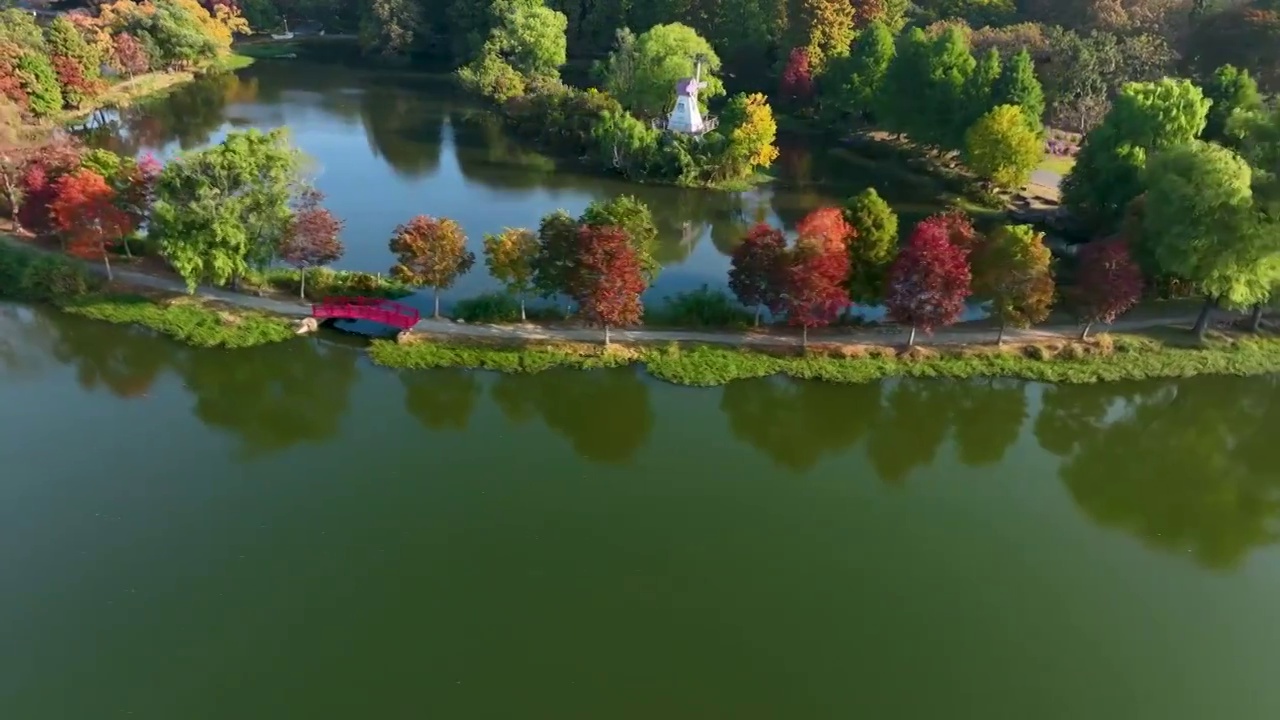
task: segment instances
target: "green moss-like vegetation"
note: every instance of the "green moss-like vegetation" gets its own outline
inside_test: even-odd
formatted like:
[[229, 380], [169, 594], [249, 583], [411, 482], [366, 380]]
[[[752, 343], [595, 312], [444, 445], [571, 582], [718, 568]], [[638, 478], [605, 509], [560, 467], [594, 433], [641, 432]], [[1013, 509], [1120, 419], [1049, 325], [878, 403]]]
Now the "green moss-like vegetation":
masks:
[[70, 313], [97, 320], [120, 324], [134, 324], [144, 326], [196, 347], [243, 348], [287, 340], [295, 335], [287, 319], [244, 310], [222, 311], [185, 299], [167, 302], [136, 295], [101, 294], [86, 296], [61, 303], [61, 308]]
[[1200, 347], [1179, 346], [1177, 334], [1163, 340], [1153, 336], [1120, 335], [1083, 343], [1066, 341], [1014, 347], [915, 348], [902, 354], [889, 347], [852, 346], [827, 350], [818, 347], [804, 354], [771, 353], [748, 348], [671, 344], [659, 347], [605, 349], [595, 346], [569, 344], [517, 347], [500, 347], [431, 340], [402, 344], [379, 340], [369, 349], [374, 362], [385, 366], [416, 369], [449, 367], [523, 373], [559, 367], [590, 369], [642, 364], [654, 377], [681, 385], [713, 386], [744, 379], [778, 375], [840, 383], [863, 383], [889, 377], [951, 378], [1004, 377], [1067, 384], [1209, 375], [1255, 375], [1280, 371], [1280, 337], [1266, 336], [1215, 339]]

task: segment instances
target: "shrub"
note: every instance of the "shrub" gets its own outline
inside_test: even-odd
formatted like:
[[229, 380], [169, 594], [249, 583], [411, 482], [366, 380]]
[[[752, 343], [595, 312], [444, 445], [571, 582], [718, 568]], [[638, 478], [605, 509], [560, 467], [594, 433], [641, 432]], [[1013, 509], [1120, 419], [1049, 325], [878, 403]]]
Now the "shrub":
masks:
[[27, 52], [19, 57], [15, 67], [22, 89], [28, 98], [30, 112], [36, 117], [41, 118], [49, 117], [60, 111], [63, 106], [63, 97], [57, 74], [48, 56]]
[[516, 299], [504, 293], [487, 293], [475, 297], [462, 300], [456, 303], [452, 314], [455, 318], [470, 323], [512, 323], [520, 321], [520, 304]]
[[656, 324], [687, 327], [728, 328], [744, 328], [750, 326], [753, 320], [753, 314], [741, 306], [733, 297], [721, 290], [712, 290], [704, 284], [698, 290], [680, 293], [664, 298], [662, 305], [648, 314], [651, 323]]
[[75, 299], [92, 291], [96, 283], [82, 263], [59, 256], [42, 254], [29, 250], [0, 244], [0, 298], [28, 302], [63, 302]]

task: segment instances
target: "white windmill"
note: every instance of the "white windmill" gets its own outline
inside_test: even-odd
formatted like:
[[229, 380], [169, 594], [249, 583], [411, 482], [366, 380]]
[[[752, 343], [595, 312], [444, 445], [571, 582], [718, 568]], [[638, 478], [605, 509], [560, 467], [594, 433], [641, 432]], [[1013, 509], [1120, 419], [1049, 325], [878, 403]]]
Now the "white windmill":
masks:
[[699, 55], [695, 59], [695, 72], [693, 78], [684, 78], [676, 82], [676, 103], [668, 118], [666, 126], [669, 131], [693, 135], [700, 135], [714, 128], [714, 121], [709, 118], [704, 120], [699, 107], [698, 91], [706, 85], [700, 79], [703, 56]]

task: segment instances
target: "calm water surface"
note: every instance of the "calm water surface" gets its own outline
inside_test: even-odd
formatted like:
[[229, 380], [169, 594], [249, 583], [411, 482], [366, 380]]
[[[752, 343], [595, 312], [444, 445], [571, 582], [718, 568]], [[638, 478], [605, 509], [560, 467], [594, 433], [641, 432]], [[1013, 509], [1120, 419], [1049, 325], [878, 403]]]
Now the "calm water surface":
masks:
[[301, 718], [920, 719], [1270, 720], [1280, 716], [1280, 555], [1274, 545], [1280, 508], [1280, 380], [1232, 379], [1066, 388], [1009, 382], [894, 382], [848, 387], [765, 379], [709, 390], [672, 387], [631, 371], [503, 376], [448, 371], [401, 374], [368, 365], [358, 347], [333, 336], [240, 352], [194, 351], [148, 334], [12, 306], [0, 306], [0, 716], [7, 720]]
[[[904, 223], [942, 207], [937, 190], [927, 179], [857, 158], [845, 150], [786, 143], [774, 171], [781, 178], [775, 185], [746, 193], [727, 193], [636, 184], [585, 172], [578, 163], [552, 160], [513, 141], [497, 120], [457, 93], [447, 76], [348, 68], [339, 64], [296, 61], [261, 61], [239, 74], [210, 78], [181, 88], [163, 101], [127, 111], [99, 130], [95, 141], [122, 152], [153, 151], [160, 157], [220, 141], [228, 130], [288, 126], [295, 144], [314, 159], [315, 183], [328, 195], [328, 206], [347, 222], [347, 255], [337, 266], [370, 272], [387, 271], [393, 261], [386, 245], [396, 225], [420, 213], [452, 217], [464, 227], [478, 256], [484, 235], [510, 227], [536, 227], [543, 216], [560, 207], [577, 216], [590, 202], [625, 193], [636, 194], [651, 207], [661, 235], [657, 254], [665, 269], [650, 293], [652, 299], [705, 284], [724, 285], [730, 252], [749, 224], [762, 219], [791, 229], [809, 211], [873, 186], [905, 215]], [[498, 287], [480, 264], [447, 295], [456, 299]]]

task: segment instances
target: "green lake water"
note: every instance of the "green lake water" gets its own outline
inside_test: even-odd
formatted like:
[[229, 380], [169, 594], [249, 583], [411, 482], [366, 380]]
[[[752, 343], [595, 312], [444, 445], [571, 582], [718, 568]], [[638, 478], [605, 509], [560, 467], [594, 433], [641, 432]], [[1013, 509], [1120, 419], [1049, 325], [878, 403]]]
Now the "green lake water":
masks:
[[5, 720], [414, 718], [689, 719], [1270, 720], [1280, 716], [1280, 555], [1274, 545], [1280, 511], [1280, 379], [1219, 379], [1061, 388], [1015, 382], [895, 382], [845, 387], [771, 379], [700, 390], [663, 384], [632, 370], [511, 376], [446, 371], [401, 373], [371, 366], [354, 340], [332, 334], [249, 351], [195, 351], [145, 333], [13, 305], [0, 305], [0, 714]]

